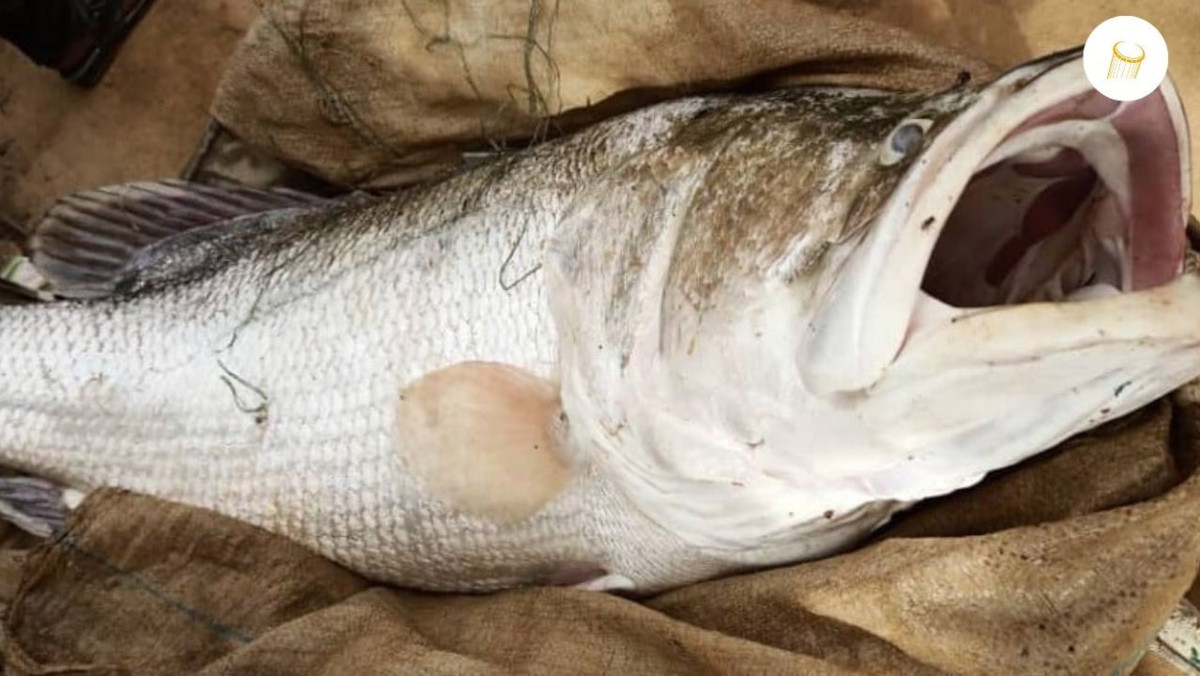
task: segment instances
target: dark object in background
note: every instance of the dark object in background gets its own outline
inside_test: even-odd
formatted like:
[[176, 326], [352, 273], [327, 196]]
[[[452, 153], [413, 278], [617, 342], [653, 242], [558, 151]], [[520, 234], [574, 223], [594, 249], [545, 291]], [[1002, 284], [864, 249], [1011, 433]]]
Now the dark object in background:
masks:
[[98, 82], [111, 64], [123, 40], [154, 0], [0, 0], [0, 37], [11, 42], [37, 64], [55, 69], [68, 81], [82, 87], [91, 87]]

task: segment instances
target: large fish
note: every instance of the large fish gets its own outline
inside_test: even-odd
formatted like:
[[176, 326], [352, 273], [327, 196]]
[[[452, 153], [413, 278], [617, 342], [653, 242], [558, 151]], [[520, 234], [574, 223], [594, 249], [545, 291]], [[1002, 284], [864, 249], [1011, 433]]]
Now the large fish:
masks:
[[[658, 105], [378, 202], [283, 209], [190, 186], [133, 187], [84, 195], [59, 207], [34, 243], [36, 261], [64, 294], [105, 297], [0, 307], [0, 462], [81, 489], [117, 486], [210, 508], [285, 535], [371, 578], [424, 589], [482, 591], [538, 582], [647, 593], [731, 572], [819, 557], [848, 548], [912, 502], [960, 489], [1093, 426], [1127, 413], [1200, 374], [1200, 278], [1181, 273], [1189, 202], [1188, 138], [1179, 98], [1169, 80], [1145, 100], [1118, 104], [1093, 91], [1073, 51], [1019, 67], [992, 83], [915, 96], [827, 87], [695, 98]], [[123, 259], [131, 237], [152, 240], [162, 205], [175, 213], [264, 211], [170, 237]]]

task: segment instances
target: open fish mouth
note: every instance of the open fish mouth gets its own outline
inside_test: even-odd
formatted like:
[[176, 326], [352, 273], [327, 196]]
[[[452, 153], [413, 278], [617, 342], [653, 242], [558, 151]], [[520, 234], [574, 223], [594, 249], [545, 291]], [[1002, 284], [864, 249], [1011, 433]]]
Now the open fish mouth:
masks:
[[833, 400], [856, 401], [861, 421], [904, 452], [906, 460], [861, 480], [873, 495], [913, 501], [971, 485], [990, 471], [1013, 464], [1100, 423], [1128, 413], [1200, 375], [1200, 275], [1183, 274], [1190, 179], [1187, 126], [1177, 92], [1169, 80], [1144, 100], [1121, 103], [1102, 97], [1088, 83], [1077, 52], [1059, 54], [1012, 71], [990, 85], [931, 141], [914, 163], [826, 294], [799, 362], [805, 387]]
[[1093, 91], [1078, 95], [1036, 114], [1007, 135], [974, 172], [945, 223], [925, 272], [921, 290], [935, 299], [960, 308], [1093, 298], [1154, 287], [1171, 280], [1179, 273], [1185, 245], [1180, 208], [1186, 184], [1183, 120], [1175, 115], [1162, 88], [1145, 99], [1120, 103]]
[[[807, 388], [825, 394], [860, 391], [873, 386], [930, 335], [982, 314], [995, 315], [975, 324], [1017, 320], [1011, 331], [1039, 313], [1018, 310], [1032, 304], [1068, 304], [1080, 306], [1055, 313], [1054, 329], [1072, 322], [1092, 322], [1095, 335], [1103, 337], [1121, 312], [1120, 296], [1155, 290], [1152, 299], [1176, 304], [1200, 300], [1190, 284], [1178, 282], [1186, 249], [1185, 226], [1190, 205], [1190, 166], [1187, 125], [1178, 94], [1169, 79], [1145, 99], [1123, 103], [1104, 97], [1088, 83], [1077, 49], [1016, 68], [983, 89], [976, 100], [948, 123], [917, 158], [826, 297], [800, 361]], [[1188, 335], [1200, 341], [1200, 319], [1182, 327], [1163, 320], [1163, 303], [1139, 301], [1135, 321], [1149, 340], [1165, 331], [1182, 339]], [[1065, 347], [1064, 339], [1044, 341], [1030, 334], [1023, 337], [1003, 336], [1004, 354], [1034, 356]], [[980, 360], [995, 357], [984, 340], [976, 343]]]

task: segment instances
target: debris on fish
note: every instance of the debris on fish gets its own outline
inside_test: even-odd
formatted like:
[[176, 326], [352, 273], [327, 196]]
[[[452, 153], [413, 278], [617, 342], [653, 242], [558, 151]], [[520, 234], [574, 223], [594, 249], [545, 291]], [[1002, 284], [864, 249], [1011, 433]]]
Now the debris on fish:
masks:
[[429, 590], [484, 591], [533, 583], [647, 593], [733, 572], [815, 558], [846, 550], [913, 502], [965, 487], [1087, 429], [1140, 407], [1200, 374], [1200, 277], [1182, 273], [1189, 199], [1188, 129], [1171, 80], [1139, 102], [1113, 102], [1091, 89], [1075, 50], [1021, 66], [992, 83], [921, 95], [829, 88], [693, 98], [658, 105], [366, 205], [233, 197], [187, 184], [143, 184], [78, 196], [54, 210], [33, 242], [33, 260], [66, 300], [0, 307], [0, 463], [83, 490], [112, 485], [213, 509], [290, 537], [373, 579]]

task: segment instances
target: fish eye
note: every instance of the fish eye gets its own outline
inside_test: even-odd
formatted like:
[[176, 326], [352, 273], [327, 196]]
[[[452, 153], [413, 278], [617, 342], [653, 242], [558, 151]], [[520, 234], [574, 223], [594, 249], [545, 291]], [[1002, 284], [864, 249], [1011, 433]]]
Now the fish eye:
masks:
[[905, 119], [894, 128], [882, 144], [880, 152], [880, 162], [885, 166], [895, 165], [907, 157], [921, 145], [925, 133], [932, 125], [932, 119]]

